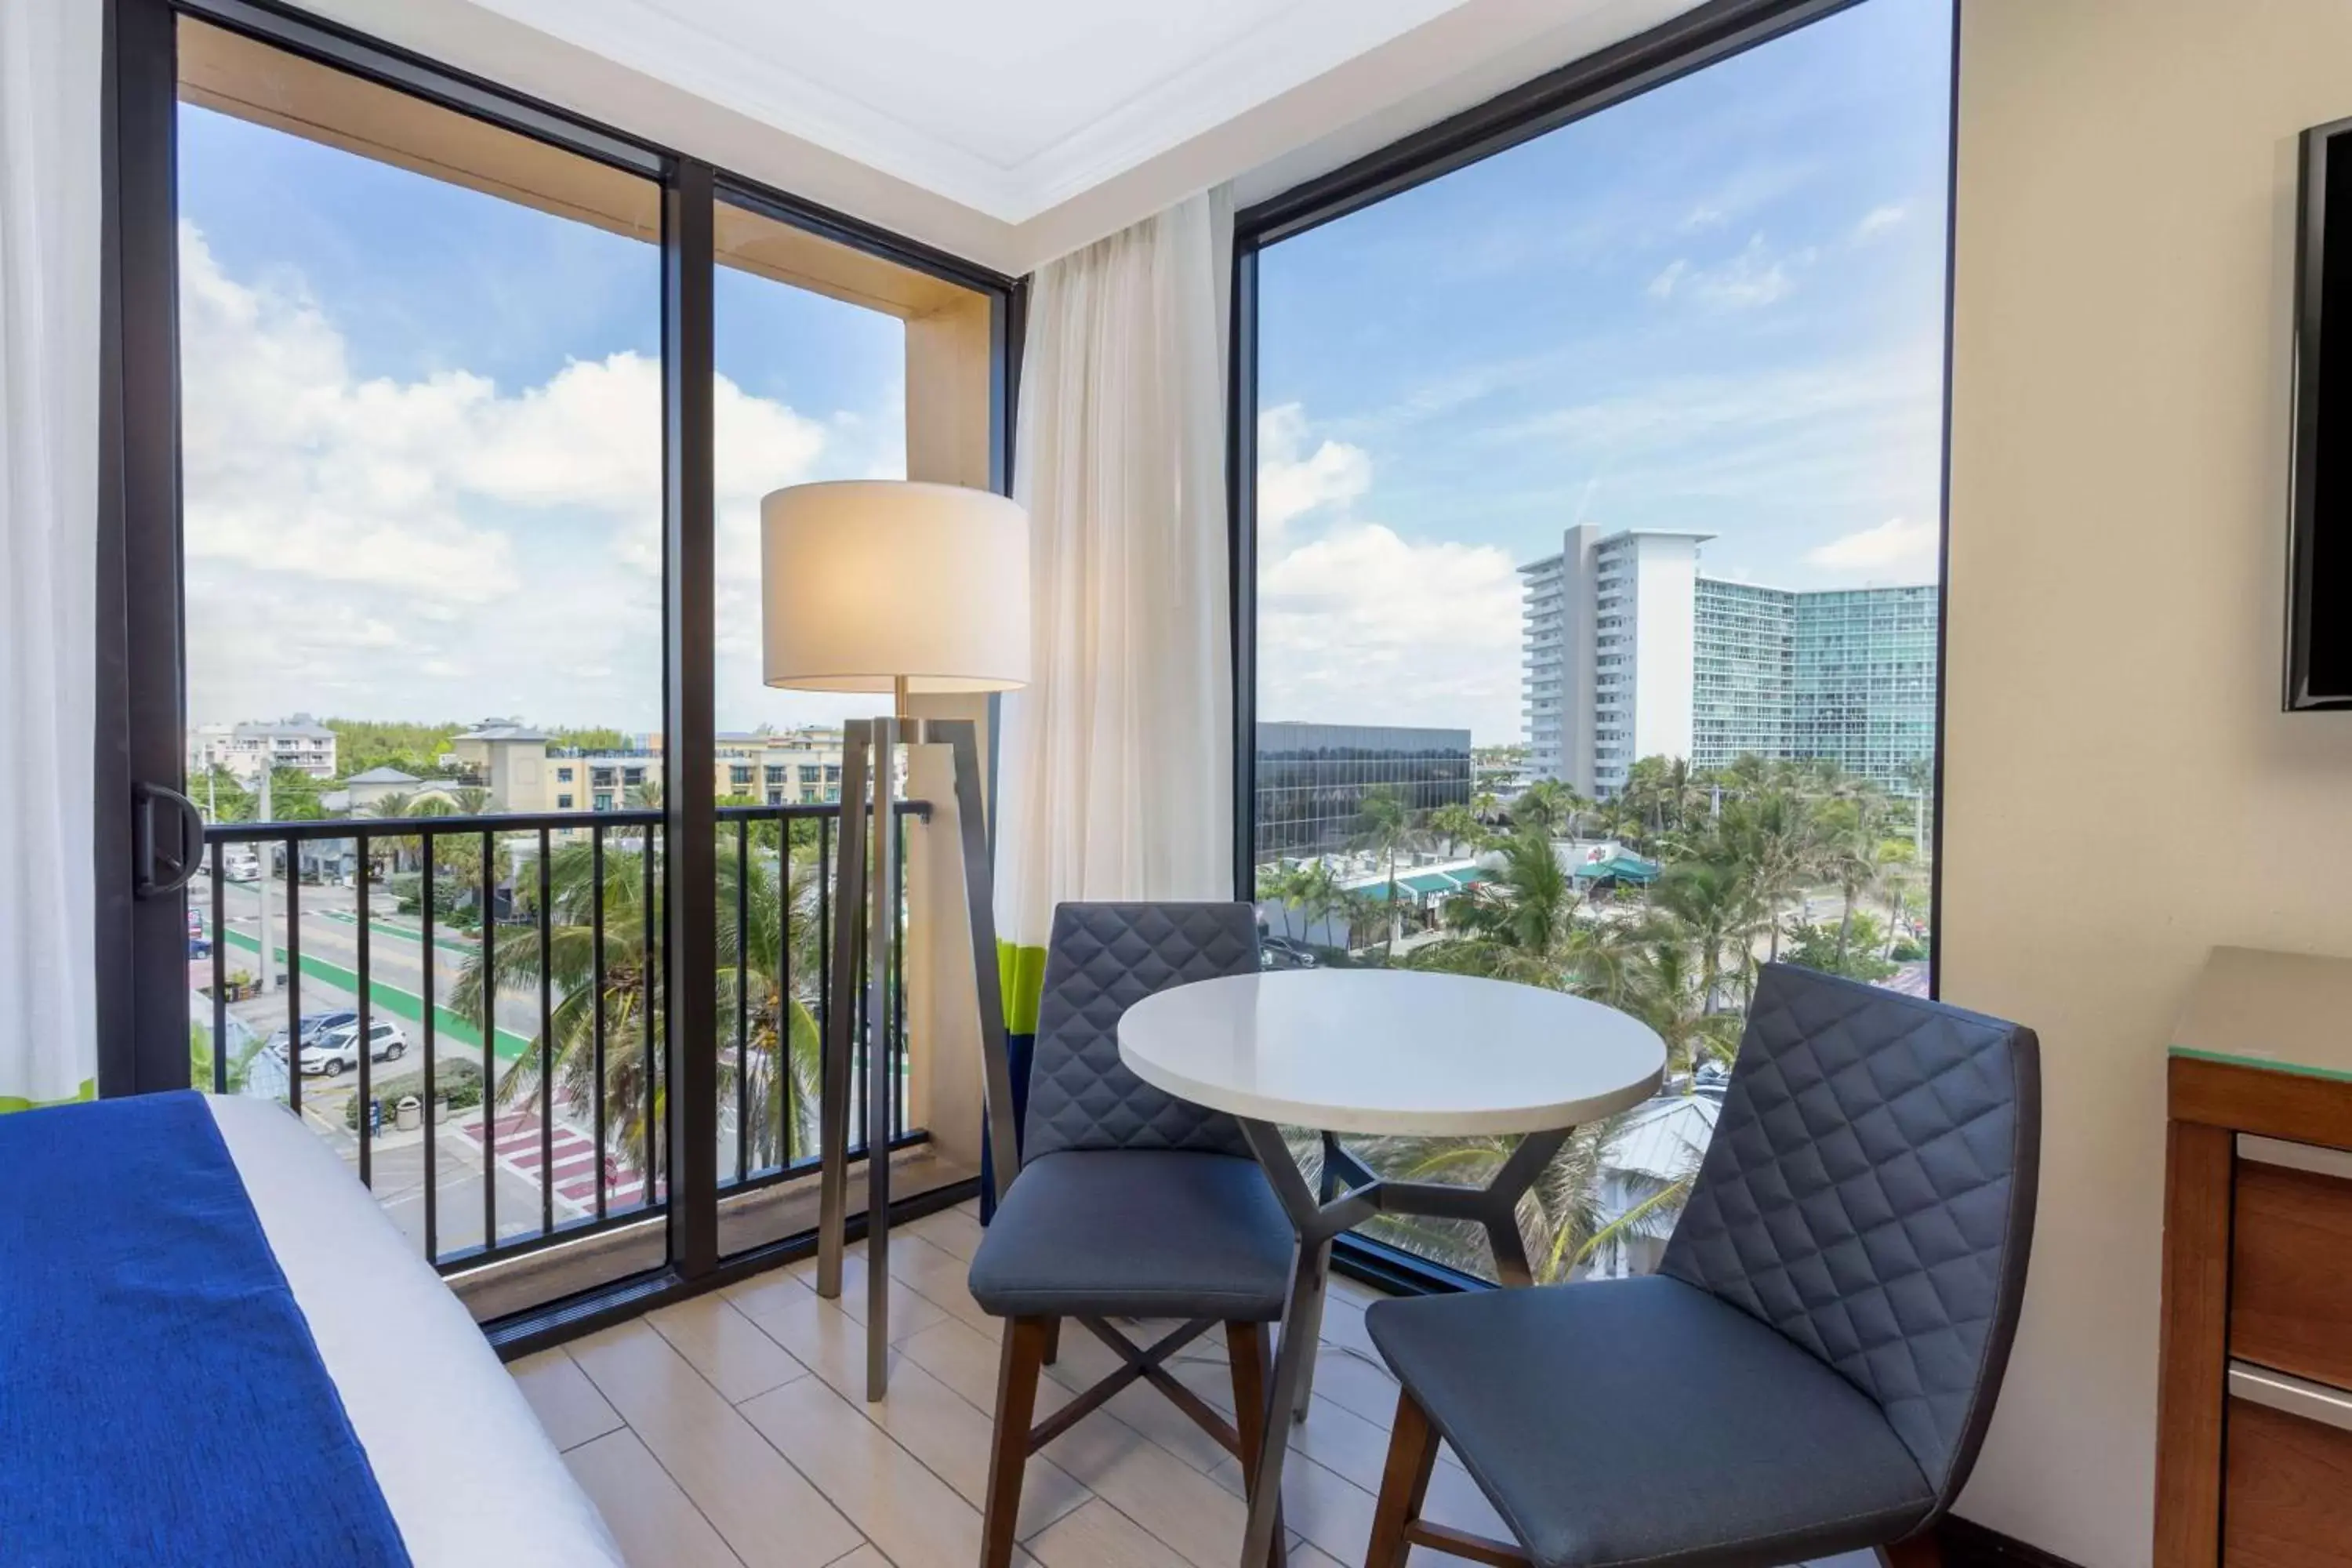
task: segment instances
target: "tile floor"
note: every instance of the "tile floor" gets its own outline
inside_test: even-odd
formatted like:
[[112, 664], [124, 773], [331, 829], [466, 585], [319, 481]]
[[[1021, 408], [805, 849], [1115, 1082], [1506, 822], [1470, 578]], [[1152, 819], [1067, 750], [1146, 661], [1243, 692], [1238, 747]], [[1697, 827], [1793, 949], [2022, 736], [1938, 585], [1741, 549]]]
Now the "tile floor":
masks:
[[[894, 1356], [888, 1398], [872, 1405], [863, 1399], [862, 1261], [851, 1258], [840, 1301], [814, 1294], [813, 1261], [766, 1275], [516, 1363], [511, 1372], [633, 1563], [645, 1568], [970, 1568], [976, 1563], [998, 1354], [998, 1325], [971, 1300], [963, 1275], [981, 1232], [968, 1205], [903, 1226], [892, 1241]], [[1238, 1466], [1157, 1393], [1134, 1385], [1031, 1459], [1020, 1517], [1024, 1568], [1233, 1568], [1244, 1519]], [[1296, 1568], [1361, 1568], [1396, 1392], [1363, 1331], [1364, 1289], [1335, 1279], [1324, 1325], [1312, 1416], [1294, 1432], [1285, 1487]], [[1074, 1328], [1039, 1399], [1040, 1418], [1114, 1366], [1109, 1351]], [[1507, 1535], [1472, 1481], [1447, 1456], [1431, 1488], [1435, 1518], [1487, 1534]], [[1213, 1334], [1189, 1347], [1175, 1370], [1204, 1397], [1231, 1412], [1222, 1340]], [[1416, 1549], [1415, 1568], [1458, 1562]]]

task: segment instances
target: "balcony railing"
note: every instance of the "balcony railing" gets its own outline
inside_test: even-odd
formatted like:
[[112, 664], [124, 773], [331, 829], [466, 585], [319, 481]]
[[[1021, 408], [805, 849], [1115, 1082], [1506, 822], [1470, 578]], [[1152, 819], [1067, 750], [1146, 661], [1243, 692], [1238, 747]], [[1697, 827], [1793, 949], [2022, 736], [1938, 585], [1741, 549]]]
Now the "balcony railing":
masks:
[[[310, 1119], [352, 1133], [360, 1181], [377, 1191], [381, 1154], [400, 1161], [396, 1182], [421, 1185], [415, 1225], [426, 1258], [448, 1273], [645, 1221], [665, 1211], [664, 1035], [670, 984], [719, 985], [719, 1195], [744, 1194], [816, 1173], [816, 1095], [837, 988], [832, 972], [837, 803], [719, 807], [720, 973], [704, 977], [671, 976], [664, 937], [664, 813], [655, 809], [208, 825], [210, 1089], [275, 1096], [304, 1113], [304, 1050], [356, 1072], [341, 1117]], [[851, 1106], [865, 1107], [869, 1070], [892, 1074], [887, 1145], [896, 1150], [926, 1139], [910, 1121], [904, 966], [892, 973], [897, 1025], [882, 1064], [854, 1047]], [[232, 1013], [230, 945], [251, 949], [257, 971], [284, 977], [283, 1047]], [[480, 1240], [446, 1244], [444, 1139], [455, 1134], [455, 1156], [481, 1163]], [[303, 951], [306, 882], [320, 919], [349, 925], [351, 962]], [[436, 1115], [446, 1096], [472, 1094], [456, 1062], [478, 1074], [479, 1112]], [[533, 1213], [500, 1215], [500, 1186], [535, 1185]], [[253, 883], [264, 906], [232, 925], [231, 889]], [[865, 1157], [868, 1132], [853, 1110], [850, 1155]], [[397, 1092], [384, 1094], [382, 1055], [401, 1064]], [[905, 802], [900, 814], [928, 819], [928, 802]], [[845, 1001], [863, 1013], [864, 986], [852, 984]], [[273, 937], [266, 901], [283, 897]], [[411, 1098], [417, 1127], [398, 1126]], [[349, 878], [349, 902], [327, 893]], [[408, 1083], [411, 1046], [422, 1070]]]

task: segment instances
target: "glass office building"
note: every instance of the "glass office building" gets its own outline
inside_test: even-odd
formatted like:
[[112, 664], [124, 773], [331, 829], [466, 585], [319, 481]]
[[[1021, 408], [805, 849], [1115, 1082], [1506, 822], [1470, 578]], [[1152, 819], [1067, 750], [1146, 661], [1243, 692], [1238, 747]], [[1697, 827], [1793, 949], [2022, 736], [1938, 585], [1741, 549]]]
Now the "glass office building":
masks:
[[1912, 771], [1933, 759], [1936, 742], [1939, 589], [1931, 585], [1812, 592], [1797, 595], [1793, 660], [1795, 703], [1788, 754], [1801, 758], [1829, 758], [1895, 794], [1915, 793]]
[[1794, 662], [1799, 595], [1791, 591], [1701, 577], [1695, 582], [1695, 596], [1691, 764], [1697, 769], [1722, 769], [1745, 753], [1773, 759], [1786, 755], [1791, 742], [1795, 700]]
[[1255, 856], [1259, 863], [1343, 850], [1360, 830], [1363, 799], [1374, 788], [1392, 788], [1416, 814], [1451, 804], [1467, 805], [1472, 797], [1474, 771], [1469, 730], [1292, 722], [1261, 722], [1256, 726]]

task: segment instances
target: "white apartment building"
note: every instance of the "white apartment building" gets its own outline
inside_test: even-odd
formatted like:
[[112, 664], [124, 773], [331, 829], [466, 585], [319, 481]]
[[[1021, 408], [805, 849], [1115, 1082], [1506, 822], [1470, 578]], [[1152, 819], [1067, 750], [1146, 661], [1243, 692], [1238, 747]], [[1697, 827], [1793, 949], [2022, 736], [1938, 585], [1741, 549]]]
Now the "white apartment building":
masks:
[[200, 777], [214, 766], [222, 767], [247, 786], [257, 781], [265, 768], [290, 767], [318, 779], [333, 779], [337, 771], [337, 740], [334, 732], [307, 713], [296, 713], [292, 718], [271, 722], [212, 723], [196, 726], [189, 732], [191, 775]]
[[1525, 581], [1523, 690], [1531, 778], [1557, 778], [1598, 799], [1622, 790], [1635, 759], [1656, 755], [1685, 759], [1697, 768], [1722, 769], [1744, 753], [1776, 759], [1829, 759], [1896, 794], [1916, 789], [1916, 771], [1934, 752], [1939, 589], [1931, 584], [1796, 591], [1705, 578], [1696, 570], [1704, 534], [1630, 531], [1602, 536], [1590, 525], [1567, 530], [1561, 552], [1520, 567]]
[[1633, 761], [1654, 754], [1689, 756], [1693, 740], [1696, 575], [1699, 547], [1711, 534], [1629, 530], [1606, 535], [1587, 523], [1565, 531], [1561, 552], [1525, 565], [1523, 712], [1530, 740], [1529, 776], [1560, 779], [1589, 796], [1606, 797], [1622, 787]]

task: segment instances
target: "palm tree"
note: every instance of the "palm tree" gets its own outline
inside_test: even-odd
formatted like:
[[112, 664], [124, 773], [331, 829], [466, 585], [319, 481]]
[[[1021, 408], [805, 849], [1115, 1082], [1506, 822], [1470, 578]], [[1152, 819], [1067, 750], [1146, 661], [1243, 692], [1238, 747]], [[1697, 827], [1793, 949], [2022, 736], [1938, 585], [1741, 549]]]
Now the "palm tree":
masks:
[[1873, 793], [1844, 794], [1828, 802], [1819, 813], [1821, 868], [1837, 884], [1843, 900], [1836, 948], [1836, 963], [1843, 973], [1850, 945], [1857, 900], [1879, 881], [1882, 864], [1879, 855], [1882, 840], [1879, 800]]
[[1398, 791], [1385, 786], [1368, 790], [1360, 802], [1359, 826], [1353, 844], [1385, 862], [1388, 916], [1384, 954], [1392, 957], [1402, 917], [1398, 900], [1398, 857], [1413, 849], [1422, 837], [1415, 816]]
[[1485, 826], [1467, 805], [1449, 804], [1433, 810], [1430, 815], [1428, 824], [1430, 830], [1444, 843], [1449, 858], [1456, 854], [1458, 846], [1465, 843], [1475, 846], [1482, 844], [1487, 837]]
[[1669, 1070], [1687, 1073], [1710, 1058], [1727, 1063], [1735, 1054], [1741, 1018], [1738, 1014], [1712, 1012], [1691, 946], [1671, 932], [1656, 932], [1643, 945], [1643, 961], [1634, 973], [1625, 998], [1626, 1008], [1654, 1029], [1664, 1043]]
[[1285, 936], [1295, 938], [1294, 915], [1299, 905], [1300, 870], [1277, 861], [1260, 865], [1255, 869], [1255, 895], [1260, 903], [1270, 902], [1277, 904], [1282, 911]]
[[[648, 1079], [648, 1060], [656, 1056], [656, 1020], [663, 1015], [661, 879], [655, 878], [650, 907], [641, 856], [608, 846], [601, 890], [597, 885], [593, 844], [578, 842], [555, 848], [549, 864], [549, 942], [543, 960], [536, 925], [514, 926], [495, 933], [495, 959], [499, 984], [534, 990], [544, 966], [554, 997], [548, 1049], [552, 1060], [555, 1098], [583, 1108], [603, 1101], [609, 1152], [633, 1168], [661, 1169], [663, 1124], [657, 1060]], [[536, 1037], [496, 1089], [499, 1104], [535, 1101], [541, 1083], [541, 1041]], [[481, 955], [469, 958], [450, 994], [450, 1008], [479, 1025], [486, 1012]], [[599, 899], [603, 905], [603, 1010], [605, 1047], [603, 1082], [596, 1082], [597, 946], [595, 920]]]
[[644, 783], [628, 787], [626, 794], [632, 805], [642, 809], [661, 809], [666, 802], [663, 781], [657, 777], [648, 777]]
[[1453, 900], [1446, 910], [1451, 934], [1414, 953], [1413, 967], [1480, 975], [1578, 994], [1615, 1005], [1623, 996], [1641, 928], [1638, 923], [1593, 916], [1545, 836], [1528, 827], [1500, 844], [1501, 863], [1494, 878], [1471, 893]]
[[[733, 1107], [740, 1075], [746, 1109], [745, 1142], [753, 1166], [782, 1164], [814, 1152], [822, 1044], [814, 1012], [824, 971], [818, 940], [820, 884], [825, 873], [812, 849], [785, 860], [756, 849], [739, 861], [731, 833], [718, 847], [717, 889], [719, 907], [716, 985], [719, 1103]], [[655, 889], [654, 995], [646, 998], [645, 874], [640, 855], [608, 847], [604, 857], [605, 1070], [603, 1088], [609, 1152], [635, 1168], [645, 1156], [646, 1027], [660, 1010], [659, 879]], [[563, 845], [551, 857], [548, 967], [556, 998], [551, 1039], [557, 1098], [577, 1107], [595, 1104], [593, 845]], [[495, 949], [500, 984], [534, 990], [542, 966], [539, 935], [534, 924], [501, 930]], [[541, 1085], [541, 1041], [535, 1037], [498, 1088], [499, 1104], [536, 1103]], [[479, 1023], [483, 991], [478, 956], [468, 962], [451, 994], [452, 1008]], [[652, 1100], [656, 1169], [659, 1168], [664, 1087], [656, 1063]], [[746, 918], [740, 928], [732, 916], [740, 882]]]
[[1894, 949], [1902, 939], [1902, 924], [1909, 893], [1917, 871], [1916, 854], [1913, 843], [1897, 837], [1883, 841], [1878, 851], [1880, 886], [1886, 891], [1890, 904], [1885, 949], [1882, 955], [1891, 961]]
[[1575, 837], [1580, 816], [1591, 805], [1563, 781], [1546, 778], [1534, 783], [1511, 803], [1509, 812], [1514, 826], [1539, 828], [1548, 837]]
[[485, 787], [474, 785], [457, 787], [452, 794], [457, 814], [468, 816], [484, 815], [490, 810], [492, 804], [492, 792]]
[[[1601, 1215], [1602, 1155], [1615, 1131], [1615, 1120], [1580, 1128], [1519, 1202], [1517, 1217], [1536, 1282], [1548, 1283], [1567, 1279], [1612, 1232]], [[1491, 1182], [1519, 1140], [1514, 1135], [1447, 1138], [1388, 1138], [1365, 1140], [1351, 1147], [1374, 1170], [1394, 1180], [1483, 1186]], [[1377, 1222], [1383, 1237], [1468, 1274], [1490, 1275], [1492, 1256], [1483, 1230], [1464, 1222], [1398, 1216]]]
[[1727, 861], [1696, 859], [1670, 864], [1650, 891], [1652, 906], [1671, 921], [1697, 952], [1702, 997], [1709, 1011], [1720, 1005], [1721, 958], [1727, 945], [1738, 952], [1737, 967], [1744, 984], [1748, 968], [1748, 949], [1757, 921], [1750, 884], [1738, 865]]
[[1727, 807], [1719, 826], [1722, 844], [1744, 868], [1760, 917], [1769, 933], [1769, 957], [1778, 960], [1781, 932], [1780, 916], [1784, 906], [1808, 885], [1817, 854], [1814, 816], [1808, 803], [1793, 790], [1773, 783], [1759, 787]]
[[[379, 797], [369, 809], [368, 815], [378, 819], [397, 819], [406, 816], [415, 807], [416, 800], [413, 795], [405, 792], [390, 792]], [[372, 837], [367, 842], [378, 849], [390, 853], [394, 871], [401, 869], [406, 856], [414, 851], [417, 840], [411, 835], [384, 835]]]

